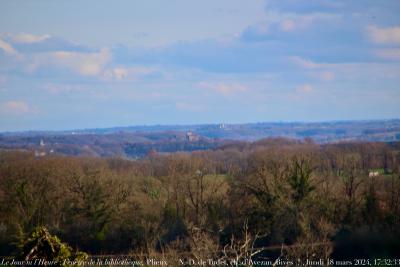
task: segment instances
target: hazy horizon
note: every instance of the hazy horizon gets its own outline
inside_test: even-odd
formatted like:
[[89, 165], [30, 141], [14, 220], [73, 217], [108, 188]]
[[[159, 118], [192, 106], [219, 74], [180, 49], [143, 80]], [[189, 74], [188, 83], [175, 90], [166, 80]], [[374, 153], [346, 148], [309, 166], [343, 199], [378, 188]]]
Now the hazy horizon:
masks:
[[268, 0], [172, 1], [105, 1], [25, 1], [5, 0], [0, 3], [0, 132], [38, 130], [61, 130], [121, 127], [140, 125], [176, 125], [224, 123], [287, 122], [312, 122], [391, 119], [400, 118], [400, 4], [397, 0], [379, 1]]
[[100, 129], [109, 129], [132, 128], [137, 128], [168, 127], [173, 128], [174, 126], [179, 127], [191, 126], [214, 125], [243, 125], [266, 124], [301, 124], [308, 125], [317, 124], [352, 123], [375, 122], [400, 121], [400, 118], [388, 118], [386, 119], [375, 119], [339, 120], [305, 121], [299, 121], [301, 120], [293, 121], [259, 121], [237, 122], [215, 122], [193, 123], [185, 123], [165, 124], [161, 123], [147, 124], [135, 124], [119, 125], [115, 125], [100, 127], [94, 127], [72, 128], [48, 129], [27, 129], [11, 131], [0, 131], [0, 133], [13, 133], [36, 132], [57, 132], [84, 131]]

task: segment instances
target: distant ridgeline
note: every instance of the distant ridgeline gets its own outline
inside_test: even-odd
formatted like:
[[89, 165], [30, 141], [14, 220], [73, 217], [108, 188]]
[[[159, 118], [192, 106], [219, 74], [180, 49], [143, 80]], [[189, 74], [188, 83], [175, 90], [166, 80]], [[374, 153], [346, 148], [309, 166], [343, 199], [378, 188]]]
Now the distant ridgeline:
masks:
[[391, 142], [400, 140], [400, 120], [377, 120], [375, 121], [355, 121], [308, 123], [268, 123], [234, 124], [181, 125], [170, 125], [140, 126], [83, 130], [50, 132], [48, 131], [4, 133], [0, 134], [0, 149], [16, 149], [33, 151], [37, 157], [46, 156], [53, 153], [65, 155], [96, 156], [102, 157], [117, 156], [136, 158], [144, 157], [152, 152], [167, 153], [181, 151], [189, 151], [213, 149], [226, 144], [239, 141], [254, 141], [271, 137], [283, 137], [302, 140], [310, 137], [314, 142], [322, 143], [361, 141]]
[[8, 135], [0, 136], [0, 149], [15, 149], [32, 151], [36, 157], [42, 157], [54, 154], [81, 156], [111, 157], [115, 156], [133, 158], [139, 158], [144, 157], [153, 152], [164, 153], [168, 153], [180, 151], [192, 151], [213, 149], [229, 142], [228, 141], [212, 138], [202, 137], [190, 131], [186, 132], [168, 132], [146, 133], [118, 132], [120, 133], [95, 133], [91, 134], [85, 133], [75, 133], [71, 134], [59, 133], [38, 133], [15, 135]]

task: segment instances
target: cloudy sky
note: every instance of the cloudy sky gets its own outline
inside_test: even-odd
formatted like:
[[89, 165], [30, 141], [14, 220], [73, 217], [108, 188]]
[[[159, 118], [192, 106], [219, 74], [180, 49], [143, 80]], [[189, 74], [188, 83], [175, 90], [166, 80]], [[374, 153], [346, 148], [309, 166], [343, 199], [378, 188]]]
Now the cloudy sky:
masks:
[[52, 130], [149, 124], [234, 123], [268, 121], [319, 121], [400, 118], [400, 1], [396, 0], [302, 0], [145, 0], [87, 1], [55, 0], [26, 1], [22, 0], [1, 0], [0, 5], [0, 131], [33, 130], [43, 129]]

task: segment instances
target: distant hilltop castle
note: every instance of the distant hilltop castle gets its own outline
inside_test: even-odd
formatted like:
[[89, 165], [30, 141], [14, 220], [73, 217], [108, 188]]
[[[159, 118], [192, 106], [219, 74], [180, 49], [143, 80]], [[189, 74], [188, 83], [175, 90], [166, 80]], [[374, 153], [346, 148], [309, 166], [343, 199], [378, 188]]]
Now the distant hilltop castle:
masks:
[[34, 153], [35, 157], [42, 157], [48, 155], [46, 154], [51, 154], [55, 151], [52, 149], [48, 150], [46, 147], [43, 139], [40, 139], [39, 146], [39, 148], [35, 149]]
[[198, 140], [200, 139], [198, 135], [195, 135], [192, 131], [188, 131], [186, 134], [186, 140], [190, 142], [200, 141]]

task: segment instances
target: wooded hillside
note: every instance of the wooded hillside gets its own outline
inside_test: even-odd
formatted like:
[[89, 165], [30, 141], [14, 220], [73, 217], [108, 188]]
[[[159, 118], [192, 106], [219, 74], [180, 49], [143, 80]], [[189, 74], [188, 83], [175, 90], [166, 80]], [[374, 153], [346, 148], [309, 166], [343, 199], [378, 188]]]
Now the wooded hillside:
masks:
[[139, 258], [145, 255], [161, 255], [171, 257], [182, 255], [194, 257], [225, 258], [234, 256], [239, 258], [276, 257], [282, 255], [293, 258], [305, 257], [317, 259], [359, 257], [400, 256], [400, 143], [353, 143], [318, 145], [310, 141], [297, 141], [286, 139], [267, 139], [258, 142], [227, 145], [218, 150], [164, 155], [153, 153], [137, 162], [114, 158], [65, 157], [57, 156], [34, 157], [32, 153], [16, 152], [0, 152], [0, 255], [13, 255], [17, 250], [17, 245], [37, 226], [44, 226], [74, 248], [93, 255], [104, 254], [129, 254]]

